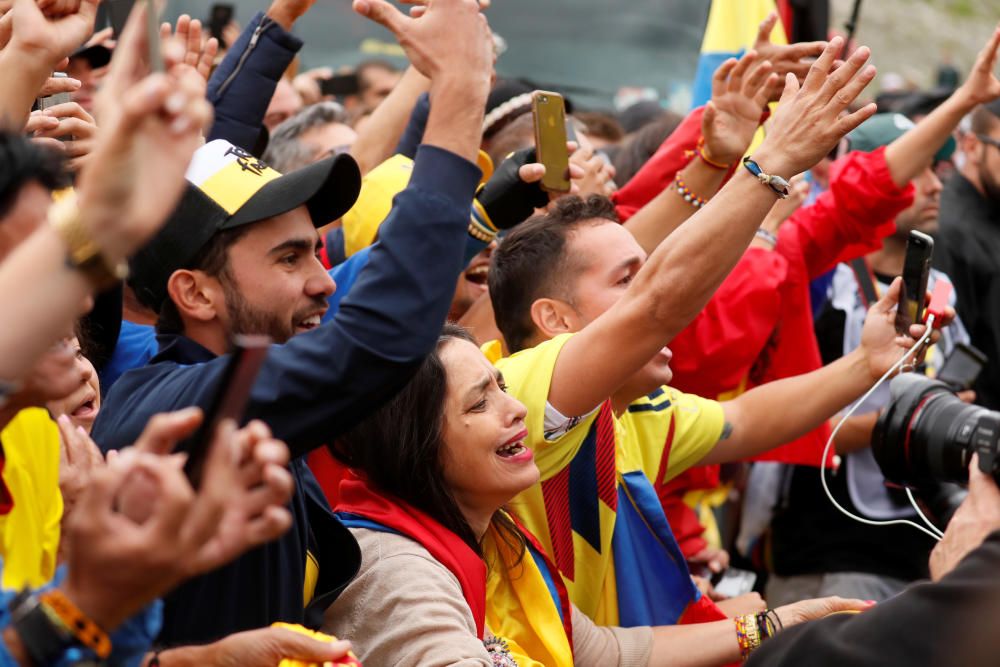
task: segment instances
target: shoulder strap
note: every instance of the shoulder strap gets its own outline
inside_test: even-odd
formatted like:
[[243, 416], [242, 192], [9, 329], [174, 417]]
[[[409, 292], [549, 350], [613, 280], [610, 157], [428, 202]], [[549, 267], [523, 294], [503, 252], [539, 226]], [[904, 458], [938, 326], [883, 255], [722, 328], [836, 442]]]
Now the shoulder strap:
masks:
[[874, 277], [870, 266], [865, 257], [859, 257], [850, 261], [849, 265], [855, 275], [859, 293], [866, 310], [879, 300], [879, 296]]

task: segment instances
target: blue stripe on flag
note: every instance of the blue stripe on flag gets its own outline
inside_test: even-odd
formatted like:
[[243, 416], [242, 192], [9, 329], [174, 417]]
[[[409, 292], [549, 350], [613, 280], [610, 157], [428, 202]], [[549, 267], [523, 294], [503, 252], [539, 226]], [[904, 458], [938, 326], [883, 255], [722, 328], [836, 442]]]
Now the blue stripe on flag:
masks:
[[599, 553], [601, 552], [601, 541], [599, 497], [596, 464], [597, 430], [597, 420], [594, 420], [590, 430], [570, 464], [569, 479], [569, 503], [572, 529], [584, 539]]
[[682, 554], [671, 531], [656, 493], [643, 471], [633, 471], [624, 475], [619, 490], [618, 510], [613, 538], [613, 547], [619, 614], [618, 625], [626, 627], [668, 625], [676, 624], [690, 603], [696, 599], [697, 593]]

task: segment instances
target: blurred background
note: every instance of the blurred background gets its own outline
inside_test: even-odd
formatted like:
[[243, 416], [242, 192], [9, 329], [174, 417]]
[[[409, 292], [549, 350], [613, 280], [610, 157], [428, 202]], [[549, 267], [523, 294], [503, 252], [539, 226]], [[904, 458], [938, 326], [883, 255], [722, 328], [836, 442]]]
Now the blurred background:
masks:
[[[494, 0], [488, 14], [502, 51], [497, 67], [501, 77], [525, 79], [536, 87], [560, 90], [582, 108], [620, 108], [640, 99], [654, 99], [664, 107], [683, 114], [691, 107], [694, 80], [712, 0]], [[872, 93], [930, 88], [954, 83], [958, 73], [966, 71], [1000, 15], [1000, 0], [854, 0], [776, 0], [792, 38], [799, 41], [846, 33], [845, 25], [858, 4], [855, 43], [871, 46], [880, 74]], [[349, 0], [320, 0], [294, 31], [305, 40], [298, 71], [320, 67], [349, 68], [366, 59], [385, 59], [399, 66], [405, 65], [401, 50], [387, 31], [353, 14]], [[208, 0], [169, 0], [163, 17], [172, 21], [183, 12], [206, 21], [217, 4], [230, 7], [234, 22], [242, 26], [270, 0], [240, 0], [221, 4]], [[744, 5], [757, 5], [759, 0], [741, 0]]]

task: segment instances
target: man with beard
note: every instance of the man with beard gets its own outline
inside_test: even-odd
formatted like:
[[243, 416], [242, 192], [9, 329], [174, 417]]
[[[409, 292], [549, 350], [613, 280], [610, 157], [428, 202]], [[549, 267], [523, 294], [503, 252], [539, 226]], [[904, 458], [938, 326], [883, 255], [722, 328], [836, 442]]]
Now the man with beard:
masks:
[[977, 108], [972, 114], [970, 131], [963, 135], [960, 146], [965, 158], [964, 163], [945, 186], [941, 198], [939, 242], [935, 252], [935, 263], [954, 280], [958, 301], [962, 306], [962, 315], [973, 345], [987, 354], [989, 360], [974, 388], [977, 393], [977, 402], [991, 409], [1000, 409], [1000, 283], [1000, 99]]
[[188, 169], [186, 194], [160, 234], [133, 261], [131, 283], [142, 303], [158, 313], [159, 353], [148, 366], [125, 373], [110, 391], [94, 431], [95, 440], [108, 449], [126, 446], [150, 414], [188, 405], [209, 406], [216, 395], [233, 333], [266, 334], [279, 344], [272, 347], [252, 388], [244, 418], [263, 420], [292, 450], [296, 492], [292, 499], [293, 527], [284, 537], [178, 589], [166, 598], [161, 645], [200, 643], [279, 621], [312, 625], [311, 609], [325, 609], [358, 567], [358, 545], [332, 515], [302, 455], [336, 437], [398, 391], [435, 345], [452, 299], [455, 280], [461, 270], [471, 202], [481, 174], [475, 163], [493, 56], [488, 27], [473, 0], [440, 0], [415, 19], [387, 16], [382, 6], [356, 0], [354, 9], [386, 25], [401, 39], [414, 65], [431, 79], [432, 108], [407, 188], [398, 195], [363, 272], [331, 321], [321, 324], [336, 286], [316, 256], [321, 243], [316, 228], [342, 216], [356, 201], [361, 181], [357, 164], [346, 154], [329, 158], [283, 176], [243, 150], [219, 139], [199, 149]]

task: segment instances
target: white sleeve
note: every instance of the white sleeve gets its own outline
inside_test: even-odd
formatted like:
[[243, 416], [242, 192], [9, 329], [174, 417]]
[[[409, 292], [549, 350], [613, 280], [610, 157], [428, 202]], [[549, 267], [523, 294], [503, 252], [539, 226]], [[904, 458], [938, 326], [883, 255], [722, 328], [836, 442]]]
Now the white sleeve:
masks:
[[576, 417], [566, 417], [551, 404], [550, 402], [546, 401], [544, 417], [544, 436], [546, 440], [551, 441], [557, 440], [571, 430], [578, 424], [589, 417], [596, 412], [600, 408], [596, 408], [584, 415]]

